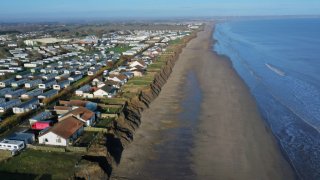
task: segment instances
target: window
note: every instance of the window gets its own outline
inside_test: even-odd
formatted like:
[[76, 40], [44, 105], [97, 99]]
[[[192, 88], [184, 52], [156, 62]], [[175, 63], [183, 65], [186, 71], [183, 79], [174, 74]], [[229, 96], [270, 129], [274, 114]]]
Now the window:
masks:
[[15, 146], [14, 145], [14, 149], [17, 149], [19, 147]]
[[46, 138], [45, 137], [44, 142], [48, 142], [48, 139]]
[[61, 143], [61, 139], [59, 138], [57, 139], [56, 140], [57, 143]]

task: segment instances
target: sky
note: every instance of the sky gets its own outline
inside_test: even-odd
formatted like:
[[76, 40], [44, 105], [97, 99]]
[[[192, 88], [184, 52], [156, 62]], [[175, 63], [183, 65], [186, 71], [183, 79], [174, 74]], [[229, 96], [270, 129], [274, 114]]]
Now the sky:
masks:
[[275, 15], [320, 15], [320, 0], [1, 0], [0, 7], [0, 21], [21, 20], [48, 20], [71, 19], [81, 19], [126, 18], [157, 18], [180, 17], [229, 16]]

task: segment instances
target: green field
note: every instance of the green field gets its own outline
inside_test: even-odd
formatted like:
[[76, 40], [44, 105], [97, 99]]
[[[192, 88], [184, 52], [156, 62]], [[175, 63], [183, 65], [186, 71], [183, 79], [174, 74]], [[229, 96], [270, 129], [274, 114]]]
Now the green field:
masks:
[[18, 179], [38, 179], [42, 178], [49, 179], [67, 179], [74, 174], [74, 168], [77, 161], [81, 158], [81, 154], [69, 153], [46, 152], [31, 150], [25, 150], [20, 154], [10, 159], [6, 162], [0, 162], [0, 173], [1, 179], [16, 179], [11, 175], [13, 175]]
[[126, 45], [121, 46], [119, 45], [117, 46], [116, 47], [107, 49], [107, 51], [110, 51], [108, 52], [113, 51], [115, 53], [121, 53], [131, 49], [131, 47]]

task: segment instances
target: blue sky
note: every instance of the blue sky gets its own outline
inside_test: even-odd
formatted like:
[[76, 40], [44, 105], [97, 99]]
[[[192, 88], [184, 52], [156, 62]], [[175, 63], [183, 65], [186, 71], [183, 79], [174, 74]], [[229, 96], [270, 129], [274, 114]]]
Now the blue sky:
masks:
[[111, 18], [142, 17], [154, 18], [161, 17], [178, 17], [191, 16], [195, 17], [204, 16], [220, 16], [229, 15], [233, 16], [246, 15], [320, 15], [320, 0], [234, 0], [2, 0], [0, 8], [0, 21], [36, 19], [49, 19], [98, 18]]

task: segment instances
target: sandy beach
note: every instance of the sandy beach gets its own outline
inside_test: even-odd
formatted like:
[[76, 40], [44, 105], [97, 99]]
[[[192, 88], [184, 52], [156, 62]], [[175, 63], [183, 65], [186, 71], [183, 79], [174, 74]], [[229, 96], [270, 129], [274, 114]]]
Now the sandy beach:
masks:
[[163, 88], [159, 96], [143, 114], [141, 127], [136, 131], [133, 142], [127, 146], [122, 155], [120, 165], [113, 170], [111, 179], [237, 179], [247, 180], [252, 179], [266, 180], [273, 179], [296, 179], [293, 170], [281, 153], [279, 146], [258, 111], [256, 104], [247, 87], [234, 70], [229, 60], [212, 52], [212, 25], [208, 25], [203, 32], [199, 33], [197, 38], [192, 40], [182, 52], [167, 83]]

